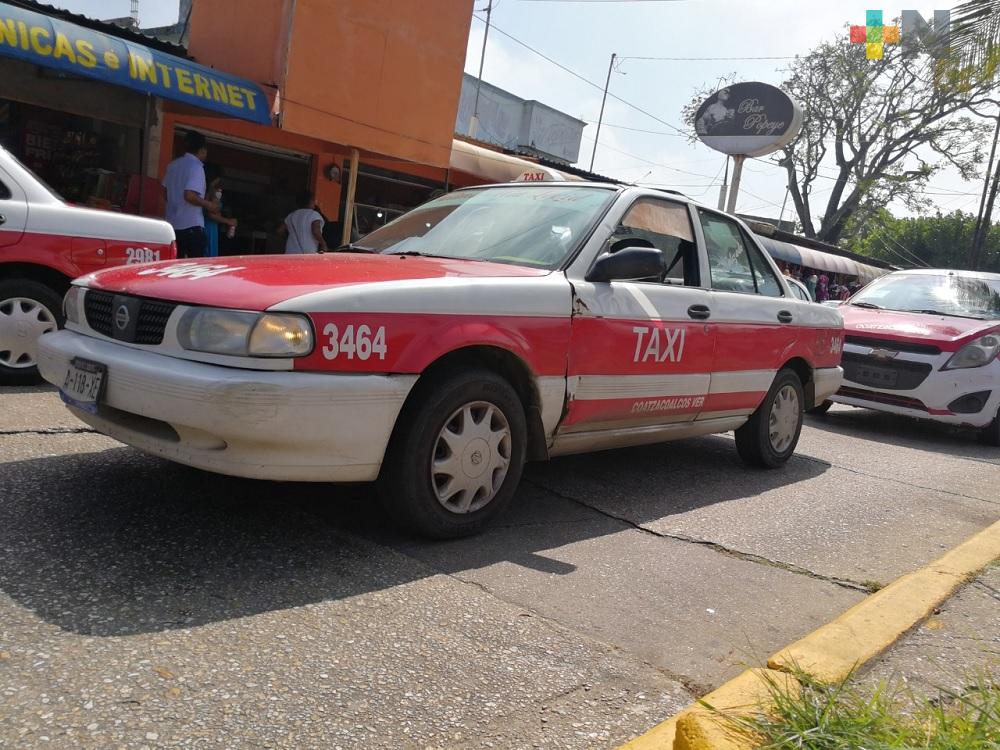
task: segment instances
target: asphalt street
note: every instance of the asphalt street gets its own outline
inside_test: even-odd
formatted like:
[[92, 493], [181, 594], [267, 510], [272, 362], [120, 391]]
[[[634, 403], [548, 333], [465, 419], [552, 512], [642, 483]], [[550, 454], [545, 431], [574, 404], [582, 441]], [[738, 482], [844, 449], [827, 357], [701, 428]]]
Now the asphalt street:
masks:
[[874, 589], [923, 564], [1000, 518], [1000, 450], [980, 445], [973, 435], [840, 406], [806, 425], [797, 455], [783, 470], [762, 473], [742, 467], [730, 435], [567, 458], [529, 467], [515, 506], [496, 528], [476, 538], [437, 544], [408, 537], [388, 526], [369, 487], [256, 482], [220, 477], [149, 457], [91, 432], [66, 412], [50, 388], [0, 391], [0, 747], [394, 748], [610, 748], [643, 731], [705, 692], [834, 617]]

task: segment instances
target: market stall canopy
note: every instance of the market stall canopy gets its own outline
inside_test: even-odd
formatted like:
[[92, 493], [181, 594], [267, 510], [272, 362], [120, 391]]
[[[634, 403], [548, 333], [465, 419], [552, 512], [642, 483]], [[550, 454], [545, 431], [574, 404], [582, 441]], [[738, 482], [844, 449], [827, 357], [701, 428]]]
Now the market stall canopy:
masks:
[[268, 98], [257, 84], [142, 45], [55, 18], [0, 2], [0, 55], [72, 74], [91, 78], [259, 124], [271, 124]]
[[[450, 168], [493, 182], [568, 180], [579, 181], [579, 177], [562, 173], [555, 169], [456, 139], [453, 144], [450, 160]], [[525, 173], [538, 176], [529, 180], [524, 177]]]
[[757, 234], [757, 237], [771, 256], [778, 260], [826, 272], [857, 277], [861, 283], [866, 283], [885, 274], [888, 270], [879, 268], [850, 259], [803, 246], [775, 239]]

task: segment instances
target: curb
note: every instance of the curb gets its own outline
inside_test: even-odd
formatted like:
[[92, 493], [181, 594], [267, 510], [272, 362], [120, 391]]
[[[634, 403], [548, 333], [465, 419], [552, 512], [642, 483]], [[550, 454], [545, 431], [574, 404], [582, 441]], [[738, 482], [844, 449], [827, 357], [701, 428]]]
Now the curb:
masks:
[[779, 651], [768, 659], [767, 669], [750, 669], [732, 679], [669, 719], [621, 746], [618, 750], [749, 750], [754, 746], [747, 736], [734, 734], [719, 723], [716, 713], [723, 711], [738, 715], [767, 709], [771, 703], [769, 685], [778, 685], [791, 692], [800, 689], [798, 682], [789, 674], [794, 668], [823, 683], [836, 683], [891, 646], [898, 638], [925, 619], [970, 578], [1000, 557], [1000, 524], [999, 520], [928, 565], [901, 577], [803, 638]]

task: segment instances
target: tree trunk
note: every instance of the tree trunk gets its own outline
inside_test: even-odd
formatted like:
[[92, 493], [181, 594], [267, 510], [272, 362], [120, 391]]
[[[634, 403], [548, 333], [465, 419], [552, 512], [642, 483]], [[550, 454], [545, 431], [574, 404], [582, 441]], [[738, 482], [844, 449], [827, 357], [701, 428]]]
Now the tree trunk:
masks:
[[985, 209], [981, 220], [977, 225], [972, 247], [970, 270], [978, 270], [981, 261], [982, 251], [992, 226], [992, 216], [997, 196], [1000, 191], [1000, 162], [998, 162], [995, 169]]

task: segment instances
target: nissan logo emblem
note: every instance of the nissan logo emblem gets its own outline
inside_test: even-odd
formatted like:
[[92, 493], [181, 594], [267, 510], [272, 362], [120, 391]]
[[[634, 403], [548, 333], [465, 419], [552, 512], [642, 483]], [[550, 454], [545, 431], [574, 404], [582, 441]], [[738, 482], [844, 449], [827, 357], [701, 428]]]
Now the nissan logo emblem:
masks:
[[118, 330], [125, 330], [129, 323], [130, 319], [130, 314], [126, 304], [120, 304], [115, 313], [115, 324]]

